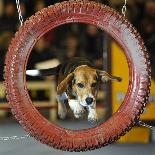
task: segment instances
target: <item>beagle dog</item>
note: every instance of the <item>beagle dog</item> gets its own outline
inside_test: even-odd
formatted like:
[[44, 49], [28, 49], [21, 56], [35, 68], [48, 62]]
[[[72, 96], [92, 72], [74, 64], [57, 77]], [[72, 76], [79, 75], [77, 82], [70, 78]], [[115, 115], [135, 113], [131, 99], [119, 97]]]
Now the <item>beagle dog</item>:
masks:
[[47, 69], [35, 70], [28, 70], [27, 69], [26, 74], [32, 76], [47, 76], [56, 75], [58, 80], [57, 83], [57, 90], [58, 110], [58, 114], [61, 119], [65, 118], [67, 113], [66, 104], [65, 100], [67, 100], [70, 107], [73, 112], [74, 116], [77, 118], [81, 117], [85, 110], [89, 111], [88, 112], [88, 119], [91, 123], [95, 122], [99, 119], [98, 118], [96, 110], [96, 100], [100, 82], [106, 82], [110, 80], [119, 81], [121, 81], [121, 79], [122, 78], [109, 75], [106, 71], [102, 71], [95, 68], [92, 64], [92, 63], [87, 60], [83, 58], [73, 58], [72, 60], [68, 60], [68, 62], [61, 64], [56, 67]]

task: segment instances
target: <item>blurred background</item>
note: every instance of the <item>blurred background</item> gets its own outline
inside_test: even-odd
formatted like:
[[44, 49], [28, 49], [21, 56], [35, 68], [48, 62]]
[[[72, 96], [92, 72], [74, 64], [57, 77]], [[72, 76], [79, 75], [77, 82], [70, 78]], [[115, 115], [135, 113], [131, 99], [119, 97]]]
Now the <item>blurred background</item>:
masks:
[[[27, 69], [39, 69], [53, 67], [70, 59], [73, 57], [84, 57], [93, 62], [96, 67], [107, 71], [113, 75], [120, 76], [124, 80], [120, 83], [115, 83], [115, 82], [102, 85], [99, 91], [97, 101], [97, 111], [99, 118], [99, 123], [106, 121], [119, 107], [122, 103], [128, 87], [129, 77], [129, 72], [126, 58], [118, 44], [109, 36], [104, 32], [92, 25], [84, 24], [75, 24], [63, 25], [55, 29], [50, 31], [42, 37], [40, 39], [35, 45], [29, 58]], [[25, 134], [25, 132], [12, 115], [6, 99], [5, 89], [3, 85], [3, 78], [4, 60], [10, 41], [14, 36], [20, 25], [20, 24], [16, 7], [15, 0], [0, 0], [0, 137], [9, 136], [21, 136]], [[128, 0], [126, 16], [131, 23], [136, 27], [141, 35], [150, 54], [152, 71], [151, 92], [149, 102], [142, 115], [141, 116], [141, 120], [155, 125], [155, 0]], [[87, 120], [87, 116], [83, 116], [83, 118], [78, 120], [73, 117], [73, 113], [68, 109], [67, 118], [63, 121], [58, 118], [57, 113], [56, 90], [56, 77], [51, 77], [44, 78], [32, 77], [27, 77], [27, 85], [30, 96], [34, 104], [41, 114], [53, 123], [69, 129], [78, 129], [89, 128], [91, 127]], [[89, 154], [93, 153], [100, 154], [135, 154], [150, 154], [152, 155], [155, 150], [155, 130], [151, 130], [143, 127], [136, 126], [128, 133], [114, 144], [107, 147], [90, 152], [82, 153], [80, 154]], [[0, 154], [10, 155], [27, 154], [27, 153], [40, 155], [44, 153], [49, 154], [67, 154], [69, 153], [50, 149], [31, 138], [18, 141], [0, 141]], [[20, 3], [22, 15], [25, 20], [36, 12], [42, 9], [57, 2], [61, 2], [61, 0], [21, 0]], [[111, 7], [121, 13], [121, 10], [125, 0], [95, 0]]]

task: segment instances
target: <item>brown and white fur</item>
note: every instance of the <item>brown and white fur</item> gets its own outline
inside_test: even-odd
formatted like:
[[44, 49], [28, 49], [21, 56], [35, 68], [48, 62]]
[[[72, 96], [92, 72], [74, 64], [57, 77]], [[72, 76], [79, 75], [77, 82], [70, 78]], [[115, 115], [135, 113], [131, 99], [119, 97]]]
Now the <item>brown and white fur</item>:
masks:
[[32, 76], [44, 76], [57, 75], [58, 80], [57, 85], [57, 90], [58, 110], [58, 114], [61, 119], [65, 118], [67, 113], [66, 104], [65, 100], [67, 100], [70, 107], [73, 112], [75, 117], [77, 118], [81, 117], [85, 110], [86, 108], [88, 111], [88, 121], [93, 122], [97, 122], [98, 118], [96, 110], [96, 101], [99, 85], [102, 82], [106, 82], [110, 80], [121, 81], [121, 79], [122, 78], [109, 75], [107, 72], [99, 70], [92, 66], [90, 62], [82, 58], [73, 58], [73, 59], [65, 63], [61, 64], [56, 67], [47, 69], [39, 70], [28, 70], [27, 69], [26, 74]]

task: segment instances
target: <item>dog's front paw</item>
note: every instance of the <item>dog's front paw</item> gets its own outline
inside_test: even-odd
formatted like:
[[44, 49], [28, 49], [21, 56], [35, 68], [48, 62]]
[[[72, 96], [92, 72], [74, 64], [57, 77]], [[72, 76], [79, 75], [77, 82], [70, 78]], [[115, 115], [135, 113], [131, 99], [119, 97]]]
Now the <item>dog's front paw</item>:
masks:
[[91, 111], [88, 115], [88, 121], [92, 124], [96, 123], [98, 121], [98, 117], [96, 112], [94, 110], [92, 113]]
[[80, 108], [76, 109], [73, 111], [75, 118], [79, 118], [83, 115], [84, 111], [84, 108], [82, 107], [78, 107]]
[[69, 105], [72, 110], [74, 114], [75, 118], [79, 118], [83, 115], [84, 111], [84, 108], [79, 104], [78, 100], [69, 100]]

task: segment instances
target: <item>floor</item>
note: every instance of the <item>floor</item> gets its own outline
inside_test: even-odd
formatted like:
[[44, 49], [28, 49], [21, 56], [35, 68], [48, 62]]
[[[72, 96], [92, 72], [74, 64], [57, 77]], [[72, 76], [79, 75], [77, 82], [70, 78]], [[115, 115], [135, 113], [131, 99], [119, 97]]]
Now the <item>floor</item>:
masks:
[[[97, 150], [85, 152], [76, 153], [72, 152], [66, 152], [50, 148], [45, 145], [41, 144], [32, 138], [29, 138], [20, 140], [0, 141], [0, 155], [53, 155], [79, 155], [122, 155], [148, 155], [153, 155], [155, 151], [155, 144], [150, 144], [146, 145], [142, 144], [112, 144], [103, 148]], [[10, 122], [0, 121], [0, 137], [5, 136], [14, 136], [16, 135], [21, 136], [25, 134], [26, 134], [23, 130], [18, 123], [12, 122]], [[74, 126], [74, 123], [71, 123], [70, 125], [71, 129], [73, 125]], [[69, 127], [69, 123], [65, 126]], [[84, 124], [80, 123], [82, 127]], [[60, 123], [60, 125], [63, 125], [63, 123]]]

